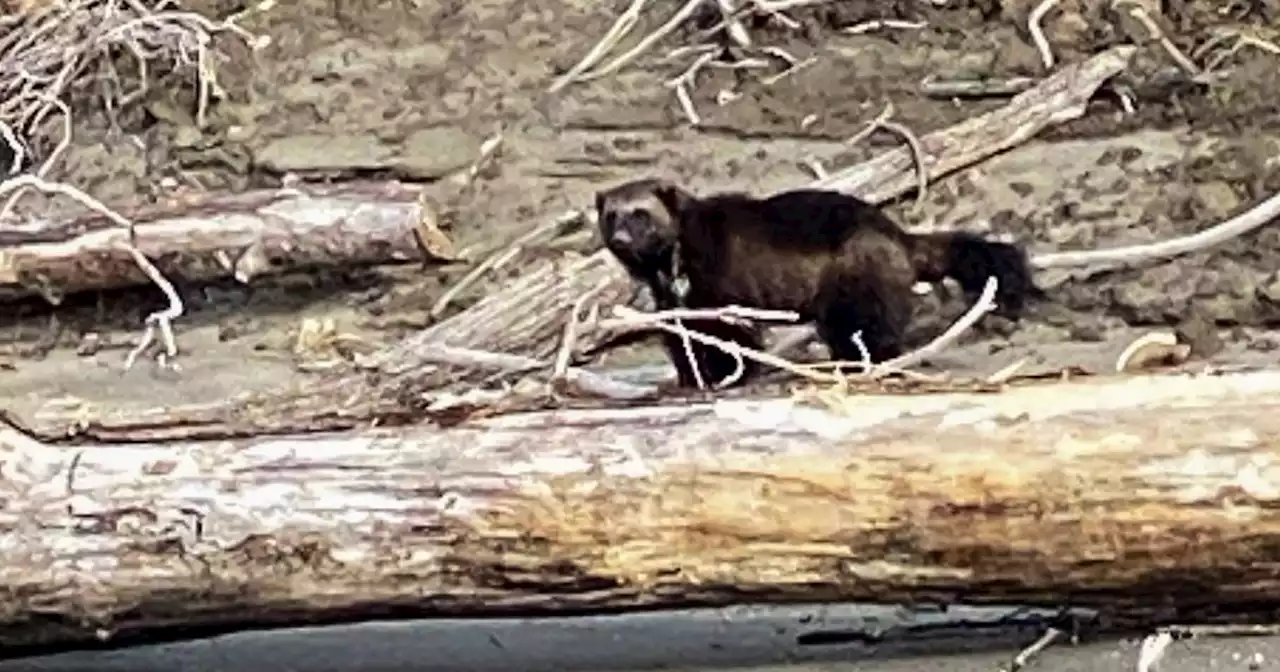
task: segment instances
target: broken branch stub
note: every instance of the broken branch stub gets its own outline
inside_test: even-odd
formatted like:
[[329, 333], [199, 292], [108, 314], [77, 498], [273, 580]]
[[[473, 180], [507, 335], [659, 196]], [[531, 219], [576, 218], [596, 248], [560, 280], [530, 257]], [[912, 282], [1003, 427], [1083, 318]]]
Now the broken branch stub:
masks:
[[246, 283], [262, 275], [327, 266], [350, 266], [451, 260], [451, 246], [440, 231], [422, 231], [433, 226], [415, 192], [395, 184], [366, 184], [289, 195], [275, 190], [213, 196], [142, 209], [129, 215], [135, 223], [133, 233], [95, 214], [85, 214], [35, 230], [0, 227], [0, 301], [39, 295], [57, 304], [66, 294], [150, 283], [120, 242], [132, 242], [163, 274], [175, 280], [198, 281], [232, 277]]
[[844, 411], [773, 400], [598, 411], [560, 411], [500, 417], [449, 429], [434, 427], [227, 441], [98, 445], [66, 451], [0, 428], [0, 489], [14, 493], [0, 512], [0, 588], [9, 599], [0, 617], [0, 657], [36, 643], [66, 649], [135, 634], [163, 637], [172, 628], [228, 630], [376, 617], [521, 615], [753, 602], [929, 601], [1092, 607], [1120, 625], [1148, 626], [1173, 620], [1247, 620], [1274, 599], [1274, 550], [1280, 533], [1280, 372], [1127, 377], [1014, 387], [1001, 394], [857, 395]]

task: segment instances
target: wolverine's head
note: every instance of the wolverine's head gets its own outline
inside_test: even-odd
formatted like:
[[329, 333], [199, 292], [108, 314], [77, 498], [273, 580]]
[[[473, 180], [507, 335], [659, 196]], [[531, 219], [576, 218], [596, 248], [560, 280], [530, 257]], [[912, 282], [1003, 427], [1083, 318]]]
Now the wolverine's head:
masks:
[[678, 225], [683, 210], [693, 197], [668, 179], [648, 178], [627, 182], [596, 194], [596, 207], [600, 234], [606, 247], [630, 269], [635, 270], [656, 263], [662, 264], [665, 256], [669, 255], [678, 237]]

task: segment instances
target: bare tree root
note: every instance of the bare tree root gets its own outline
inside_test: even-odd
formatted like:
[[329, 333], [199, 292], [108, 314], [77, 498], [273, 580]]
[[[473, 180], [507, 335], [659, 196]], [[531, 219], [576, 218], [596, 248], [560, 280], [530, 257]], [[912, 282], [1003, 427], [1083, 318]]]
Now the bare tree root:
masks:
[[684, 22], [693, 16], [704, 0], [687, 0], [671, 17], [658, 28], [630, 49], [599, 68], [582, 74], [577, 77], [577, 81], [588, 81], [612, 74], [639, 56], [676, 30]]
[[[214, 36], [225, 33], [238, 37], [254, 49], [267, 45], [268, 39], [249, 33], [231, 21], [215, 22], [195, 13], [169, 10], [155, 11], [142, 4], [123, 0], [74, 0], [63, 2], [34, 3], [29, 13], [5, 17], [5, 30], [0, 37], [0, 119], [33, 149], [31, 140], [43, 132], [44, 122], [57, 110], [66, 117], [68, 97], [74, 92], [105, 81], [107, 88], [97, 92], [111, 112], [135, 101], [147, 92], [157, 62], [167, 61], [178, 70], [194, 70], [197, 88], [196, 121], [202, 124], [211, 98], [223, 94], [212, 65]], [[119, 51], [135, 57], [137, 88], [131, 91], [110, 56]], [[36, 175], [43, 177], [60, 152], [53, 152]]]

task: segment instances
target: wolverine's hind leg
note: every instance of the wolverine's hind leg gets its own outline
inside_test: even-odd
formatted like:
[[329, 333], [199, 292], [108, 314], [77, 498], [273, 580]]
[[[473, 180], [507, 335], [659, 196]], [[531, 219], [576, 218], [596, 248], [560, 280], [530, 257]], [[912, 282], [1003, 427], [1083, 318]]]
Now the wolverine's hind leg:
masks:
[[911, 315], [910, 291], [876, 279], [859, 278], [855, 280], [828, 282], [820, 299], [816, 317], [818, 335], [828, 344], [833, 359], [841, 361], [862, 362], [864, 354], [853, 337], [857, 334], [873, 364], [902, 355], [902, 339]]
[[[739, 358], [715, 346], [701, 343], [691, 338], [687, 350], [683, 337], [667, 332], [663, 336], [663, 345], [677, 372], [678, 386], [695, 390], [698, 386], [698, 378], [693, 371], [696, 365], [703, 382], [710, 388], [715, 388], [737, 373], [736, 379], [728, 386], [737, 386], [746, 383], [759, 372], [759, 363], [745, 357]], [[755, 325], [733, 324], [718, 320], [684, 320], [684, 326], [688, 329], [749, 349], [760, 351], [763, 347], [763, 339], [759, 328]]]

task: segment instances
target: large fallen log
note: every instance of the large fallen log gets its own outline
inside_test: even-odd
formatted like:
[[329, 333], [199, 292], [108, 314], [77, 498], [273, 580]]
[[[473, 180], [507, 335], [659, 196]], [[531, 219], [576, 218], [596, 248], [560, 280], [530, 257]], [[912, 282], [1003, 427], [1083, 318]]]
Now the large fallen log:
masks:
[[[568, 257], [544, 263], [502, 292], [487, 297], [465, 311], [390, 346], [370, 358], [374, 371], [333, 376], [300, 390], [248, 396], [219, 405], [166, 410], [135, 417], [98, 418], [94, 425], [106, 427], [113, 438], [125, 441], [133, 428], [143, 438], [200, 438], [345, 429], [420, 418], [427, 397], [449, 383], [466, 383], [495, 375], [494, 367], [458, 365], [456, 358], [442, 355], [441, 345], [514, 355], [545, 362], [557, 351], [573, 301], [593, 290], [600, 304], [617, 303], [630, 293], [630, 280], [606, 250], [586, 257]], [[1022, 143], [1045, 128], [1080, 117], [1094, 94], [1106, 81], [1126, 67], [1135, 50], [1124, 45], [1107, 50], [1086, 61], [1065, 66], [1036, 87], [1013, 98], [1007, 106], [920, 138], [924, 166], [931, 180], [968, 166]], [[916, 184], [910, 149], [900, 148], [819, 181], [820, 186], [849, 191], [879, 203], [906, 192]], [[45, 438], [85, 434], [85, 424], [53, 418], [21, 420], [24, 427]], [[578, 350], [588, 351], [615, 335], [599, 330], [580, 335]]]
[[832, 397], [823, 405], [797, 400], [503, 416], [452, 428], [212, 442], [52, 447], [0, 430], [0, 485], [6, 497], [0, 512], [0, 656], [17, 655], [29, 646], [75, 647], [248, 628], [386, 617], [544, 615], [753, 602], [907, 601], [1063, 605], [1095, 609], [1117, 626], [1147, 626], [1173, 620], [1232, 621], [1271, 613], [1280, 603], [1275, 549], [1280, 539], [1280, 371], [1216, 376], [1148, 376], [1029, 386], [998, 394]]
[[437, 227], [431, 209], [419, 200], [417, 191], [394, 183], [364, 183], [307, 192], [275, 190], [205, 196], [141, 209], [128, 214], [135, 225], [132, 232], [95, 212], [33, 229], [0, 228], [0, 301], [39, 295], [56, 304], [68, 293], [142, 285], [150, 282], [122, 243], [131, 242], [171, 280], [200, 281], [232, 277], [244, 283], [263, 275], [314, 268], [454, 260], [450, 242]]

